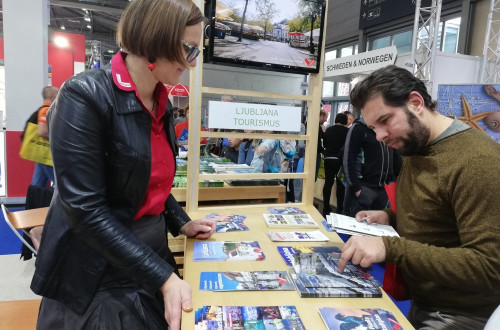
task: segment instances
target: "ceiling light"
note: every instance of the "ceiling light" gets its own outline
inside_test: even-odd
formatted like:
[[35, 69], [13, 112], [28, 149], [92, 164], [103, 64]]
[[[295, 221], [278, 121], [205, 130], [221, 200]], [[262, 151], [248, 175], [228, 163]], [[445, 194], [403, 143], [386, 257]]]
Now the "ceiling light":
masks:
[[87, 28], [90, 29], [91, 29], [91, 25], [87, 25]]
[[90, 17], [87, 17], [87, 16], [83, 19], [86, 21], [90, 22], [91, 21]]
[[62, 26], [61, 24], [60, 29], [65, 30], [65, 26], [63, 24]]
[[54, 41], [55, 45], [61, 48], [65, 48], [69, 46], [69, 43], [67, 38], [59, 36], [58, 36], [54, 38]]

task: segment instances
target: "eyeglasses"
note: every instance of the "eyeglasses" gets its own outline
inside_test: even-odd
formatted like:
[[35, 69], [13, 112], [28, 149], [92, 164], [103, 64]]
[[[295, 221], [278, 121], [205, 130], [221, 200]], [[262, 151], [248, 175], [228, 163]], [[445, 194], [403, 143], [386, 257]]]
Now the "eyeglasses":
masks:
[[181, 42], [185, 49], [188, 54], [186, 58], [187, 62], [190, 62], [196, 59], [200, 53], [200, 49], [196, 46], [194, 46], [190, 44], [186, 41], [185, 40], [181, 40]]

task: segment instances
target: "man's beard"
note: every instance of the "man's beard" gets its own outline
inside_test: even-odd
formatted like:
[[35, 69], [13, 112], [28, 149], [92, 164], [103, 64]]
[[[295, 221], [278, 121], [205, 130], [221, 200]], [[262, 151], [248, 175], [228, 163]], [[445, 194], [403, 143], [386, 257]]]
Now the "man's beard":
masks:
[[403, 143], [402, 147], [398, 148], [399, 153], [403, 156], [410, 156], [416, 154], [422, 150], [427, 144], [429, 139], [430, 133], [430, 129], [423, 124], [418, 118], [418, 117], [409, 110], [405, 105], [404, 110], [407, 116], [407, 120], [409, 128], [408, 137], [404, 138], [399, 138]]

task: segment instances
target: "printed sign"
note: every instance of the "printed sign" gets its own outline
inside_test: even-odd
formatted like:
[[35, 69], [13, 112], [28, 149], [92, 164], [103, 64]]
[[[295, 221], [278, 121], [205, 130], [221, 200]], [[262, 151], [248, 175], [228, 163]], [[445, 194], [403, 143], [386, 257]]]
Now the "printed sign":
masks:
[[282, 131], [287, 132], [299, 132], [301, 121], [301, 109], [300, 107], [259, 104], [237, 103], [233, 102], [209, 101], [209, 114], [208, 127], [212, 129], [227, 129], [250, 130]]
[[366, 72], [370, 72], [395, 63], [397, 52], [396, 46], [391, 46], [389, 47], [367, 52], [361, 53], [346, 57], [339, 58], [327, 61], [325, 64], [324, 75], [325, 78], [330, 77], [348, 74]]

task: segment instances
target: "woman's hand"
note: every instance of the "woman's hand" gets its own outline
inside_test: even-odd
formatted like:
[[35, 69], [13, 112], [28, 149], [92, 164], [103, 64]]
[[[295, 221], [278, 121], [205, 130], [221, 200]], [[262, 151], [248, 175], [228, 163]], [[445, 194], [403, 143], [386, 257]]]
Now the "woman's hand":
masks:
[[389, 216], [383, 211], [360, 211], [355, 216], [356, 220], [360, 222], [364, 220], [368, 223], [376, 223], [386, 225], [390, 224], [389, 223]]
[[189, 312], [193, 310], [191, 295], [191, 289], [188, 283], [181, 279], [174, 273], [172, 273], [160, 289], [163, 295], [165, 310], [165, 318], [171, 330], [181, 330], [181, 323], [182, 311]]
[[214, 220], [206, 219], [200, 219], [198, 220], [191, 221], [187, 223], [180, 228], [180, 233], [188, 237], [194, 237], [198, 239], [204, 239], [208, 238], [215, 232], [216, 228], [216, 223]]

